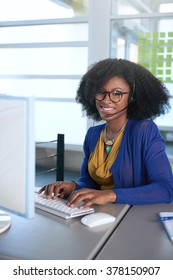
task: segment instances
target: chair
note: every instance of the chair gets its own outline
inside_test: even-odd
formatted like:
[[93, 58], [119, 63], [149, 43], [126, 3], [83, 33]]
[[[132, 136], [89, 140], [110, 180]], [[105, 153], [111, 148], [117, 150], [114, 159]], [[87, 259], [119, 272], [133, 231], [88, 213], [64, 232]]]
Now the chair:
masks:
[[[45, 175], [44, 178], [48, 177], [50, 178], [51, 173], [56, 176], [53, 180], [59, 181], [63, 181], [64, 179], [64, 145], [64, 134], [57, 134], [57, 139], [55, 140], [44, 142], [36, 142], [36, 177], [37, 176]], [[53, 148], [53, 153], [50, 153], [50, 149], [51, 151]], [[55, 142], [56, 146], [52, 144]], [[38, 169], [42, 169], [40, 170], [38, 172]], [[39, 168], [37, 168], [38, 165]], [[49, 180], [51, 179], [46, 179]]]

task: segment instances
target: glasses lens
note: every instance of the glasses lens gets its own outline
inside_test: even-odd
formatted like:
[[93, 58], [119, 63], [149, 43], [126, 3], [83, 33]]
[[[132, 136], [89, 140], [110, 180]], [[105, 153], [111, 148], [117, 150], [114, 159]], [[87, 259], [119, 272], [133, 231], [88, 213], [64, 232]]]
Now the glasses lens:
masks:
[[119, 102], [121, 100], [123, 93], [119, 91], [113, 91], [115, 92], [111, 92], [109, 96], [110, 96], [110, 99], [114, 102]]
[[95, 97], [96, 99], [96, 100], [100, 101], [104, 99], [105, 98], [105, 94], [103, 93], [97, 93]]
[[105, 91], [104, 90], [100, 88], [96, 94], [95, 96], [96, 100], [100, 101], [104, 99], [105, 97]]

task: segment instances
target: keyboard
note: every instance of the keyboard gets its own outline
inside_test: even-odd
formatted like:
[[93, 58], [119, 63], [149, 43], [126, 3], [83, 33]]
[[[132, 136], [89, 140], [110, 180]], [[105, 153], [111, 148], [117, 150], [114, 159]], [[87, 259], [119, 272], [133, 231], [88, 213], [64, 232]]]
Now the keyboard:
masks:
[[63, 218], [68, 219], [84, 215], [89, 214], [94, 212], [94, 208], [90, 207], [85, 208], [81, 209], [77, 207], [73, 208], [70, 207], [66, 205], [67, 201], [68, 200], [62, 199], [59, 196], [57, 199], [53, 200], [54, 199], [49, 199], [49, 200], [43, 197], [43, 194], [41, 194], [35, 193], [35, 208], [42, 210], [55, 215]]

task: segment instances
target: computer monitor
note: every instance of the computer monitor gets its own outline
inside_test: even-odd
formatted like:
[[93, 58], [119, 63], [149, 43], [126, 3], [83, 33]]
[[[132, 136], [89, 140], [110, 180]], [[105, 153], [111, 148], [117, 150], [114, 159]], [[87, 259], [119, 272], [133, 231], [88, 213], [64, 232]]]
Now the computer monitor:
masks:
[[34, 97], [20, 97], [5, 95], [0, 95], [0, 232], [2, 232], [10, 226], [11, 219], [7, 212], [12, 212], [27, 218], [32, 218], [34, 215], [34, 198], [35, 176], [35, 138], [34, 115]]

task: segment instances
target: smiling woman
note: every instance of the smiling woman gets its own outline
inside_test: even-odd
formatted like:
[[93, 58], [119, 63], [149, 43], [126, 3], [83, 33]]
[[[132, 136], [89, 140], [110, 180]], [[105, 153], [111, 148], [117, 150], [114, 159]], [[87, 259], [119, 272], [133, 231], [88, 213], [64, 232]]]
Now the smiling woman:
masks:
[[162, 83], [146, 69], [140, 65], [121, 59], [105, 59], [91, 66], [87, 72], [82, 78], [77, 91], [76, 100], [80, 103], [87, 116], [95, 120], [105, 120], [104, 124], [98, 125], [90, 128], [86, 135], [84, 143], [84, 157], [81, 169], [80, 178], [78, 182], [56, 182], [50, 185], [48, 193], [46, 186], [39, 190], [49, 197], [53, 195], [55, 199], [60, 192], [61, 197], [67, 196], [72, 193], [68, 201], [68, 206], [75, 207], [83, 200], [82, 207], [86, 207], [96, 204], [104, 204], [108, 202], [130, 204], [170, 203], [173, 198], [173, 177], [170, 164], [166, 154], [163, 139], [156, 125], [151, 119], [165, 113], [169, 107], [169, 100], [170, 96], [168, 91]]

